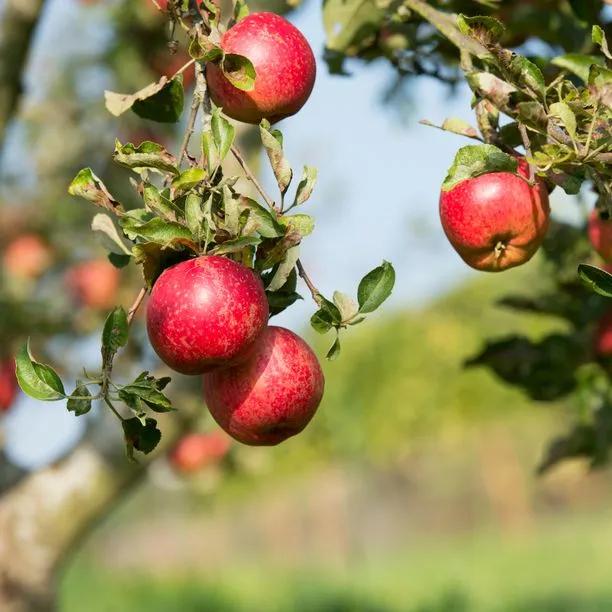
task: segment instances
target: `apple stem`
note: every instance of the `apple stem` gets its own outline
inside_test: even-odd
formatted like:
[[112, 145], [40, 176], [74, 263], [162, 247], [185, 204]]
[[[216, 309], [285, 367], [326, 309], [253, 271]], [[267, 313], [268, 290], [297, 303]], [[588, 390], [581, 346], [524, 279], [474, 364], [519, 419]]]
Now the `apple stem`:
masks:
[[300, 276], [303, 280], [307, 286], [311, 294], [313, 299], [317, 305], [320, 305], [321, 299], [321, 295], [319, 291], [314, 284], [307, 273], [300, 259], [298, 259], [296, 263], [297, 269]]
[[524, 148], [528, 159], [529, 173], [529, 183], [532, 187], [535, 183], [535, 168], [531, 160], [532, 155], [530, 143], [528, 135], [527, 130], [524, 124], [518, 123], [519, 130], [523, 143]]
[[238, 148], [234, 145], [232, 145], [231, 152], [245, 173], [247, 177], [255, 187], [269, 207], [276, 213], [280, 213], [280, 211], [273, 200], [268, 195], [248, 166], [244, 158]]
[[503, 254], [506, 249], [506, 245], [503, 241], [498, 241], [494, 249], [495, 253], [496, 260], [499, 260]]
[[132, 322], [136, 313], [140, 307], [146, 295], [147, 291], [146, 287], [143, 287], [140, 291], [130, 309], [129, 309], [127, 317], [128, 324], [129, 326]]

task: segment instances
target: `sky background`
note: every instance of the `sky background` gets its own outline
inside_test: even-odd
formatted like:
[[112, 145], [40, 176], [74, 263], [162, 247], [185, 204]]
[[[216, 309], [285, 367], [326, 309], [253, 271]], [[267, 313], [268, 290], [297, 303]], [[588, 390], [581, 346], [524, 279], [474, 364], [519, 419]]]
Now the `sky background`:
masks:
[[[448, 244], [440, 227], [437, 208], [439, 188], [458, 148], [470, 143], [467, 139], [417, 124], [424, 117], [439, 125], [448, 116], [461, 117], [473, 123], [469, 91], [464, 86], [452, 96], [448, 88], [431, 79], [421, 78], [411, 86], [411, 111], [382, 104], [383, 94], [394, 76], [385, 61], [372, 64], [349, 63], [350, 78], [329, 75], [321, 56], [325, 40], [319, 3], [310, 1], [291, 16], [291, 20], [308, 38], [317, 56], [318, 72], [314, 92], [305, 107], [295, 116], [278, 124], [284, 135], [286, 155], [297, 173], [305, 163], [319, 168], [319, 180], [312, 199], [300, 210], [314, 215], [318, 223], [314, 233], [302, 245], [302, 259], [316, 285], [328, 297], [337, 289], [355, 296], [360, 278], [384, 259], [392, 262], [397, 272], [396, 289], [386, 306], [373, 316], [383, 316], [391, 310], [420, 306], [473, 275]], [[22, 466], [39, 467], [59, 456], [82, 435], [84, 421], [70, 415], [61, 404], [44, 404], [22, 397], [6, 419], [6, 451], [11, 459]], [[44, 87], [45, 77], [62, 56], [78, 53], [99, 53], [110, 35], [94, 18], [102, 8], [82, 6], [74, 0], [51, 0], [37, 39], [28, 77], [30, 91], [36, 95], [36, 85]], [[301, 331], [314, 311], [312, 302], [306, 298], [273, 320], [277, 324]], [[97, 363], [99, 352], [97, 335], [70, 347], [70, 357], [78, 364]], [[559, 215], [575, 216], [576, 210], [561, 193], [553, 195], [553, 206]], [[106, 85], [102, 78], [85, 83], [92, 98], [101, 99]], [[270, 170], [262, 178], [271, 193], [276, 188]]]

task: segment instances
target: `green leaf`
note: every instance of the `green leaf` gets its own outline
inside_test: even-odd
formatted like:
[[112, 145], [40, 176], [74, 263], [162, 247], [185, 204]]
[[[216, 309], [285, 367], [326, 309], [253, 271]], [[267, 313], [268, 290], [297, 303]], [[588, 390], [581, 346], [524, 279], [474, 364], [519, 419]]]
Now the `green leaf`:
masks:
[[199, 168], [191, 168], [186, 170], [173, 180], [172, 185], [172, 189], [185, 191], [189, 190], [203, 182], [207, 176], [206, 170]]
[[478, 96], [486, 99], [493, 103], [496, 107], [503, 109], [509, 106], [511, 96], [518, 91], [515, 86], [490, 73], [484, 72], [478, 72], [476, 73], [467, 73], [466, 79], [471, 88]]
[[195, 237], [200, 240], [202, 235], [204, 216], [202, 206], [203, 201], [201, 196], [195, 193], [189, 193], [185, 202], [185, 219], [188, 228]]
[[95, 215], [92, 221], [91, 229], [99, 235], [102, 239], [101, 241], [104, 247], [111, 253], [119, 255], [126, 255], [131, 258], [131, 251], [120, 236], [119, 233], [112, 220], [108, 215], [101, 213]]
[[518, 113], [518, 119], [525, 125], [537, 131], [544, 132], [548, 124], [548, 120], [544, 106], [536, 101], [524, 101], [526, 102], [521, 102], [517, 105]]
[[129, 265], [132, 255], [125, 255], [113, 253], [109, 253], [107, 256], [111, 264], [115, 267], [119, 269], [123, 268]]
[[457, 118], [446, 118], [441, 126], [439, 126], [427, 120], [419, 120], [420, 124], [446, 131], [470, 138], [479, 138], [477, 130], [464, 120]]
[[310, 322], [312, 327], [319, 333], [323, 334], [342, 323], [342, 316], [336, 305], [320, 295], [320, 309], [312, 315]]
[[306, 202], [311, 196], [315, 186], [318, 172], [316, 168], [308, 166], [304, 166], [303, 173], [297, 188], [293, 206], [297, 206]]
[[56, 401], [65, 397], [65, 392], [62, 381], [54, 370], [50, 366], [36, 362], [33, 358], [31, 354], [28, 341], [18, 352], [15, 359], [16, 377], [19, 385], [23, 392], [35, 399], [46, 401]]
[[385, 11], [383, 7], [373, 0], [325, 0], [323, 4], [323, 19], [326, 35], [326, 47], [331, 51], [354, 54], [358, 52], [361, 46], [365, 46], [367, 40], [372, 38], [376, 35], [385, 16]]
[[358, 304], [349, 296], [336, 290], [333, 295], [333, 301], [340, 313], [342, 322], [347, 322], [358, 314], [359, 310]]
[[144, 141], [140, 145], [136, 146], [131, 143], [123, 145], [117, 141], [115, 147], [115, 151], [113, 155], [113, 160], [117, 163], [138, 172], [145, 170], [178, 175], [177, 161], [175, 157], [168, 152], [163, 146], [157, 143], [149, 141]]
[[[296, 292], [297, 284], [297, 273], [295, 267], [290, 273], [284, 285], [276, 291], [272, 292], [267, 290], [266, 293], [270, 309], [270, 316], [275, 316], [290, 306], [298, 300], [302, 299], [302, 296]], [[273, 270], [271, 275], [273, 276], [276, 270]]]
[[76, 416], [81, 416], [89, 412], [92, 406], [92, 397], [90, 391], [81, 381], [77, 381], [77, 385], [75, 390], [68, 399], [67, 406], [68, 411], [74, 412]]
[[453, 164], [449, 170], [442, 187], [443, 191], [448, 191], [462, 181], [467, 179], [476, 177], [491, 172], [516, 172], [517, 168], [517, 160], [513, 157], [505, 153], [495, 146], [488, 144], [481, 145], [470, 145], [463, 147], [457, 152]]
[[305, 214], [297, 214], [295, 215], [283, 216], [279, 218], [279, 223], [287, 228], [287, 232], [294, 232], [303, 237], [310, 235], [314, 231], [315, 223], [313, 217]]
[[135, 101], [131, 108], [140, 118], [152, 120], [161, 123], [177, 123], [182, 115], [184, 106], [184, 91], [182, 82], [182, 78], [175, 78], [169, 82], [158, 92], [152, 96], [145, 99], [140, 98]]
[[457, 18], [457, 25], [461, 33], [474, 38], [485, 45], [499, 41], [504, 34], [505, 28], [503, 24], [498, 20], [489, 16], [478, 16], [470, 17], [460, 14]]
[[327, 353], [326, 358], [330, 361], [336, 360], [340, 355], [341, 351], [340, 336], [338, 331], [336, 337], [336, 338], [332, 346]]
[[157, 427], [157, 420], [150, 418], [146, 418], [144, 425], [139, 418], [136, 417], [122, 421], [127, 454], [130, 459], [134, 460], [134, 450], [147, 454], [153, 451], [158, 445], [161, 438], [161, 432]]
[[272, 213], [254, 200], [245, 196], [241, 196], [239, 202], [241, 212], [248, 211], [248, 217], [243, 228], [243, 233], [248, 235], [256, 232], [264, 238], [275, 238], [284, 235], [285, 230]]
[[594, 25], [592, 28], [592, 41], [600, 47], [603, 53], [608, 59], [612, 60], [612, 55], [609, 49], [607, 39], [604, 30], [598, 25]]
[[[120, 399], [125, 402], [129, 407], [138, 407], [140, 402], [144, 403], [147, 407], [156, 412], [161, 413], [173, 411], [172, 405], [170, 401], [155, 385], [148, 381], [141, 382], [125, 386], [119, 392]], [[135, 402], [136, 398], [139, 402]]]
[[284, 286], [287, 280], [294, 269], [299, 257], [299, 246], [295, 246], [287, 250], [284, 260], [279, 264], [274, 275], [270, 281], [266, 288], [267, 291], [274, 292]]
[[149, 183], [145, 183], [143, 190], [143, 198], [146, 209], [162, 217], [167, 220], [172, 221], [176, 220], [177, 207], [166, 197], [162, 193], [157, 187]]
[[281, 193], [285, 194], [291, 182], [293, 174], [292, 170], [288, 162], [284, 156], [282, 142], [282, 136], [278, 130], [272, 130], [269, 122], [264, 119], [260, 125], [260, 134], [263, 145], [266, 151]]
[[234, 3], [233, 16], [232, 18], [234, 23], [236, 23], [240, 21], [249, 15], [249, 8], [244, 0], [236, 0]]
[[211, 254], [220, 255], [238, 252], [249, 246], [257, 246], [262, 240], [256, 236], [245, 236], [224, 242], [214, 248], [210, 252]]
[[358, 288], [358, 296], [359, 312], [362, 314], [370, 313], [376, 310], [390, 295], [393, 289], [395, 282], [395, 272], [393, 266], [388, 262], [384, 261], [382, 265], [374, 269], [365, 276], [361, 281]]
[[256, 72], [252, 62], [246, 57], [236, 54], [225, 54], [221, 64], [221, 68], [228, 81], [236, 88], [245, 91], [249, 91], [253, 90], [255, 86]]
[[[124, 94], [108, 91], [104, 92], [107, 111], [115, 116], [119, 116], [134, 107], [137, 103], [152, 100], [166, 89], [171, 89], [177, 86], [173, 84], [177, 82], [180, 87], [180, 96], [182, 99], [182, 84], [180, 80], [169, 81], [165, 75], [158, 82], [153, 83], [133, 94]], [[168, 95], [167, 93], [162, 96], [161, 103]], [[175, 91], [173, 95], [179, 95]], [[153, 106], [156, 107], [155, 101]], [[161, 105], [158, 102], [157, 106]]]
[[158, 243], [150, 242], [146, 242], [135, 245], [132, 250], [136, 265], [141, 265], [144, 279], [146, 286], [150, 289], [165, 268], [184, 259], [184, 257], [176, 251], [165, 249]]
[[233, 144], [235, 136], [235, 128], [226, 118], [221, 115], [221, 110], [217, 108], [212, 112], [211, 124], [211, 128], [221, 164], [230, 150]]
[[569, 106], [569, 105], [564, 102], [557, 102], [550, 105], [549, 111], [549, 115], [559, 118], [572, 140], [575, 140], [576, 136], [576, 126], [577, 128], [576, 116]]
[[109, 192], [104, 184], [93, 172], [90, 168], [84, 168], [78, 173], [69, 186], [68, 193], [74, 196], [80, 197], [101, 207], [112, 211], [121, 210], [121, 205]]
[[592, 265], [584, 264], [580, 264], [578, 267], [578, 275], [585, 285], [598, 294], [607, 297], [612, 298], [612, 275], [605, 271]]
[[108, 316], [105, 322], [102, 334], [102, 353], [107, 356], [112, 355], [117, 352], [119, 348], [123, 347], [127, 344], [129, 335], [129, 328], [127, 314], [124, 308], [120, 306], [115, 308]]
[[584, 83], [588, 82], [589, 73], [591, 66], [596, 64], [603, 65], [605, 60], [601, 57], [592, 55], [570, 53], [551, 59], [551, 63], [556, 66], [572, 73], [579, 77]]
[[224, 229], [233, 237], [238, 235], [240, 230], [239, 221], [240, 214], [238, 200], [231, 191], [228, 186], [223, 186]]
[[538, 66], [523, 56], [517, 54], [513, 54], [509, 66], [519, 83], [527, 87], [542, 98], [545, 96], [546, 89], [546, 85], [543, 74]]
[[135, 209], [121, 218], [120, 223], [123, 230], [130, 240], [135, 240], [141, 238], [148, 242], [154, 242], [158, 243], [165, 248], [179, 248], [185, 246], [193, 250], [196, 248], [192, 235], [188, 228], [178, 223], [165, 221], [158, 217], [153, 216], [142, 209]]

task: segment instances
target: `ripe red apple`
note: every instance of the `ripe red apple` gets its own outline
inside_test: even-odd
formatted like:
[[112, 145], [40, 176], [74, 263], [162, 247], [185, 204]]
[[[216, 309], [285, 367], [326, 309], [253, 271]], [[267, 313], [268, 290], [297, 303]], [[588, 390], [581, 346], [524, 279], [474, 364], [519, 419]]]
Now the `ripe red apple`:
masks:
[[15, 361], [11, 358], [0, 361], [0, 411], [5, 412], [11, 407], [18, 393], [18, 385], [15, 373]]
[[206, 374], [203, 378], [204, 399], [213, 417], [226, 432], [240, 442], [251, 445], [275, 445], [302, 431], [314, 416], [322, 397], [324, 389], [324, 376], [315, 354], [301, 338], [289, 330], [278, 327], [268, 327], [258, 342], [254, 353], [244, 364]]
[[110, 262], [104, 259], [86, 261], [76, 265], [67, 271], [65, 278], [66, 287], [76, 302], [94, 309], [105, 309], [111, 307], [115, 303], [118, 290], [120, 273]]
[[15, 277], [20, 278], [34, 279], [42, 275], [45, 271], [53, 262], [53, 255], [49, 246], [36, 234], [24, 234], [17, 237], [8, 244], [4, 252], [3, 259], [4, 266], [8, 273]]
[[[544, 182], [538, 179], [536, 186], [530, 186], [526, 181], [509, 172], [494, 172], [463, 180], [449, 190], [441, 192], [439, 206], [441, 222], [446, 235], [452, 245], [465, 262], [473, 268], [484, 271], [497, 272], [523, 264], [533, 256], [541, 244], [548, 229], [550, 212], [548, 194]], [[518, 173], [526, 179], [529, 175], [528, 166], [524, 159], [519, 159]]]
[[608, 261], [612, 259], [612, 220], [603, 220], [598, 212], [595, 208], [589, 216], [588, 225], [588, 233], [589, 239], [593, 247], [602, 258]]
[[297, 113], [309, 98], [314, 85], [316, 73], [316, 63], [311, 47], [300, 31], [284, 18], [273, 13], [264, 12], [250, 14], [227, 31], [222, 37], [221, 46], [225, 52], [245, 56], [253, 63], [256, 73], [254, 90], [244, 91], [234, 87], [226, 78], [218, 65], [208, 63], [205, 71], [212, 100], [229, 116], [240, 121], [256, 124], [264, 118], [274, 122]]
[[594, 338], [594, 350], [597, 355], [601, 357], [612, 357], [612, 311], [611, 311], [602, 316], [597, 326]]
[[267, 324], [269, 313], [267, 298], [260, 278], [250, 269], [225, 257], [215, 256], [204, 256], [179, 263], [165, 270], [154, 285], [147, 309], [147, 328], [151, 343], [160, 358], [172, 369], [185, 374], [200, 374], [221, 366], [232, 365], [246, 358]]
[[212, 433], [197, 433], [189, 434], [180, 439], [176, 446], [172, 449], [169, 459], [175, 470], [182, 473], [193, 473], [221, 460], [228, 452], [231, 446], [231, 441], [226, 435], [219, 432]]

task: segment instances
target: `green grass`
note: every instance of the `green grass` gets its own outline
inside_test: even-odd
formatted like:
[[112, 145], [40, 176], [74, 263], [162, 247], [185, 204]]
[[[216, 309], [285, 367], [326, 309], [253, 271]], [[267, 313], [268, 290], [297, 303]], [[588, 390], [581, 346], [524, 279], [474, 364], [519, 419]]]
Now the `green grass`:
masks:
[[118, 574], [98, 567], [89, 559], [79, 558], [64, 578], [61, 591], [61, 612], [179, 612], [269, 611], [316, 612], [602, 612], [612, 609], [612, 585], [610, 581], [610, 553], [612, 542], [612, 523], [603, 515], [543, 520], [529, 533], [502, 535], [484, 530], [480, 533], [435, 540], [429, 538], [414, 542], [413, 548], [398, 555], [355, 561], [354, 566], [341, 571], [323, 567], [292, 569], [269, 567], [233, 567], [222, 575], [176, 575]]

